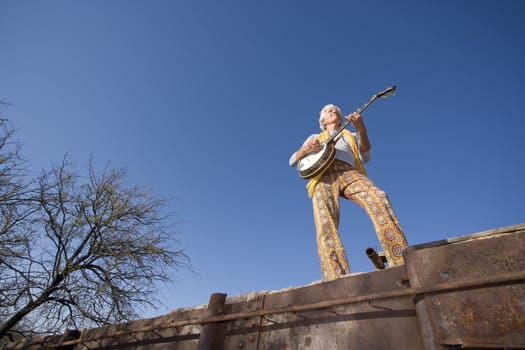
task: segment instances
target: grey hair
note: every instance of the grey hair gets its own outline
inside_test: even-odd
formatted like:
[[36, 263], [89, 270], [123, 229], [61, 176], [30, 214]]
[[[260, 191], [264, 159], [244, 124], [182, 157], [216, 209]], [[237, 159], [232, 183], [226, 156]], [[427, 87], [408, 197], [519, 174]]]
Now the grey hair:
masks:
[[325, 131], [325, 128], [323, 124], [324, 118], [323, 116], [326, 110], [327, 109], [333, 107], [335, 108], [340, 119], [342, 120], [342, 113], [339, 107], [338, 107], [333, 104], [327, 104], [321, 109], [320, 114], [319, 122], [321, 130]]

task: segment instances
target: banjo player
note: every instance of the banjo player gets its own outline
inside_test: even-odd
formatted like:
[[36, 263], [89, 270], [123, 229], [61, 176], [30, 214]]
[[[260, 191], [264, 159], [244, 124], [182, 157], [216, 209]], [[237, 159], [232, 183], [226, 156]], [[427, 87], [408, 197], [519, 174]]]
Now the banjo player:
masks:
[[327, 166], [315, 171], [307, 184], [308, 194], [312, 199], [317, 245], [323, 279], [329, 280], [351, 273], [346, 253], [339, 236], [338, 229], [340, 217], [340, 197], [350, 200], [364, 209], [372, 221], [379, 241], [382, 247], [389, 266], [396, 266], [404, 263], [404, 252], [408, 245], [406, 239], [386, 193], [380, 189], [368, 178], [363, 163], [367, 163], [370, 159], [371, 146], [363, 119], [359, 112], [354, 112], [346, 117], [347, 122], [352, 124], [357, 133], [352, 133], [344, 128], [340, 131], [343, 123], [342, 111], [332, 103], [321, 108], [319, 122], [322, 133], [310, 135], [299, 149], [290, 156], [289, 165], [299, 167], [302, 162], [307, 163], [308, 157], [315, 158], [325, 150], [327, 140], [339, 133], [330, 143], [332, 147], [335, 159], [328, 162]]

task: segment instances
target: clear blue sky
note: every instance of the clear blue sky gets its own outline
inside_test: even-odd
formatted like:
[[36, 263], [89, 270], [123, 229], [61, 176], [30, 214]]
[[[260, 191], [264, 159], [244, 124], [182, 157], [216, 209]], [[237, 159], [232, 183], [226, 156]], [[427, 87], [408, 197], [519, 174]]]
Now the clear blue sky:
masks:
[[[394, 84], [398, 86], [396, 96], [376, 102], [363, 114], [372, 144], [372, 160], [367, 169], [372, 180], [389, 194], [410, 244], [428, 242], [525, 222], [524, 98], [525, 62], [525, 3], [521, 1], [195, 1], [0, 1], [0, 98], [13, 104], [0, 112], [19, 129], [17, 135], [35, 172], [59, 161], [66, 152], [81, 168], [92, 156], [96, 163], [126, 168], [128, 185], [137, 185], [167, 199], [180, 220], [179, 237], [198, 275], [185, 272], [177, 273], [174, 285], [161, 288], [161, 297], [166, 307], [146, 315], [164, 314], [171, 309], [206, 304], [211, 293], [222, 292], [232, 296], [248, 292], [306, 285], [321, 278], [311, 208], [302, 180], [287, 160], [309, 134], [318, 131], [318, 112], [324, 104], [335, 103], [347, 115], [368, 100], [374, 93]], [[372, 225], [365, 213], [351, 203], [342, 203], [341, 235], [354, 273], [374, 270], [363, 251], [370, 246], [379, 247]]]

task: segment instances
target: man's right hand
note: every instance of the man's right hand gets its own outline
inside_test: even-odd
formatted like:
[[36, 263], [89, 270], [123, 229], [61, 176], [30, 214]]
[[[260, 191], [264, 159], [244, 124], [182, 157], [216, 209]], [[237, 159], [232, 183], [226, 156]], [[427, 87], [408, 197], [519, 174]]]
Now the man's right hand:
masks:
[[306, 145], [304, 146], [306, 147], [305, 151], [308, 153], [315, 152], [319, 152], [321, 149], [321, 145], [318, 139], [313, 139], [309, 141], [308, 141]]
[[318, 139], [313, 139], [308, 141], [307, 142], [307, 143], [302, 146], [295, 154], [296, 159], [297, 161], [305, 157], [311, 153], [319, 152], [322, 148], [320, 143]]

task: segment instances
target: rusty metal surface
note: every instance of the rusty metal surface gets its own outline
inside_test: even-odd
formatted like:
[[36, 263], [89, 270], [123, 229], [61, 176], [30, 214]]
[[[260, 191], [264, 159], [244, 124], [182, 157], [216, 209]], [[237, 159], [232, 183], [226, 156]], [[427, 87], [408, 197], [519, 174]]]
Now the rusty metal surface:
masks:
[[[247, 317], [229, 321], [226, 333], [226, 339], [224, 345], [224, 349], [255, 350], [259, 349], [262, 320], [262, 317]], [[229, 308], [229, 313], [246, 313], [255, 312], [264, 309], [265, 293], [252, 293], [237, 301], [230, 301]]]
[[[424, 304], [426, 315], [421, 315], [419, 324], [430, 329], [435, 344], [426, 344], [427, 348], [437, 348], [441, 345], [459, 345], [467, 347], [487, 347], [514, 348], [525, 347], [525, 286], [524, 282], [500, 281], [499, 283], [478, 288], [474, 287], [451, 291], [428, 293], [420, 298]], [[407, 268], [411, 287], [421, 288], [430, 287], [436, 284], [479, 279], [488, 279], [492, 276], [508, 275], [525, 271], [525, 232], [518, 232], [510, 235], [501, 234], [468, 240], [420, 249], [410, 249], [407, 255]]]
[[525, 314], [525, 288], [521, 286], [510, 286], [462, 291], [451, 294], [431, 296], [428, 299], [437, 321], [437, 337], [442, 344], [452, 345], [457, 344], [475, 344], [479, 346], [484, 345], [507, 347], [525, 347], [525, 322], [523, 318]]
[[[198, 307], [180, 310], [163, 316], [107, 326], [83, 331], [81, 338], [86, 340], [76, 345], [75, 350], [83, 350], [87, 349], [94, 350], [118, 349], [149, 350], [171, 349], [176, 350], [195, 350], [197, 346], [202, 327], [198, 325], [192, 325], [170, 328], [162, 328], [163, 325], [173, 322], [197, 318], [201, 318], [206, 315], [207, 309]], [[135, 332], [142, 329], [152, 329], [151, 331]], [[52, 347], [44, 347], [44, 349], [52, 349]]]
[[62, 345], [70, 345], [77, 349], [107, 349], [126, 348], [140, 350], [161, 349], [194, 350], [207, 325], [220, 325], [224, 332], [224, 349], [267, 350], [290, 349], [411, 349], [439, 350], [464, 348], [475, 349], [485, 348], [502, 349], [525, 348], [525, 224], [507, 228], [410, 247], [404, 265], [312, 284], [273, 292], [258, 292], [227, 299], [219, 315], [213, 317], [205, 307], [178, 310], [165, 316], [82, 331], [79, 340], [65, 341], [55, 337], [22, 349], [47, 349]]
[[364, 349], [411, 349], [418, 350], [423, 348], [422, 341], [419, 335], [416, 316], [410, 298], [405, 298], [378, 302], [371, 304], [348, 305], [322, 310], [290, 314], [277, 315], [265, 318], [261, 330], [261, 336], [260, 349], [345, 349], [349, 348]]
[[[269, 315], [262, 320], [260, 350], [279, 349], [389, 349], [423, 349], [423, 342], [420, 336], [418, 324], [411, 295], [405, 295], [382, 300], [335, 306], [330, 308], [274, 315]], [[313, 285], [277, 293], [267, 294], [264, 308], [277, 308], [292, 305], [297, 306], [312, 303], [371, 295], [377, 293], [402, 292], [408, 288], [403, 282], [405, 270], [403, 266], [349, 276]]]

